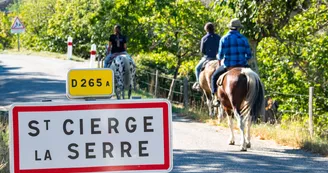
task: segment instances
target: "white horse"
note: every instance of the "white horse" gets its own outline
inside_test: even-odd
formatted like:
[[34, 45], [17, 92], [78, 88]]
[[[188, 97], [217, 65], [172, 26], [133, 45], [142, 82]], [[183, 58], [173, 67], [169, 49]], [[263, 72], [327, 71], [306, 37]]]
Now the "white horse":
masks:
[[135, 79], [136, 71], [136, 66], [134, 62], [130, 56], [125, 54], [121, 54], [116, 56], [110, 65], [110, 67], [113, 71], [114, 72], [115, 84], [115, 92], [117, 99], [121, 99], [121, 95], [123, 100], [125, 97], [124, 91], [127, 87], [128, 89], [128, 99], [130, 99], [131, 95], [132, 88], [136, 89], [135, 88], [135, 82], [134, 84]]

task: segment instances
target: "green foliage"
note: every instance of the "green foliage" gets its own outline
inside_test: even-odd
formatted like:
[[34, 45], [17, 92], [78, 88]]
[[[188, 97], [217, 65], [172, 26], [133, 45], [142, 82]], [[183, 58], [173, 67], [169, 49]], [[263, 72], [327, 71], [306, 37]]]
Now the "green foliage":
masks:
[[9, 172], [9, 137], [8, 118], [8, 112], [0, 111], [0, 159], [0, 173], [5, 173]]
[[[328, 25], [327, 21], [328, 17], [328, 6], [325, 4], [309, 6], [306, 12], [294, 16], [287, 25], [278, 32], [275, 38], [266, 38], [261, 41], [258, 47], [258, 57], [262, 80], [264, 81], [267, 90], [267, 94], [271, 96], [274, 91], [281, 94], [273, 96], [281, 103], [280, 110], [292, 110], [294, 113], [285, 114], [285, 119], [290, 119], [294, 117], [306, 117], [308, 110], [308, 99], [309, 87], [313, 85], [315, 94], [314, 99], [314, 119], [316, 134], [321, 135], [327, 131], [327, 120], [328, 100], [326, 99], [328, 95], [327, 84], [328, 73], [326, 69], [328, 62], [328, 36], [327, 31]], [[288, 95], [288, 93], [298, 94], [300, 96], [292, 95]], [[297, 114], [298, 111], [303, 114]]]
[[[26, 28], [25, 33], [20, 34], [21, 42], [21, 46], [31, 49], [40, 51], [41, 50], [49, 50], [47, 43], [51, 42], [49, 36], [47, 35], [48, 21], [55, 11], [54, 7], [55, 1], [51, 0], [44, 0], [40, 1], [26, 0], [20, 6], [18, 15], [20, 19]], [[16, 11], [14, 14], [18, 13]]]
[[10, 19], [8, 15], [2, 12], [0, 12], [0, 50], [3, 50], [5, 48], [10, 48], [11, 43], [13, 36], [10, 32], [11, 24]]
[[175, 67], [176, 57], [173, 55], [167, 52], [163, 52], [161, 53], [143, 53], [139, 54], [135, 57], [134, 58], [136, 64], [138, 64], [138, 72], [142, 73], [143, 72], [149, 72], [153, 71], [157, 69], [160, 72], [158, 73], [171, 74], [174, 72]]
[[[230, 0], [227, 2], [222, 2], [222, 4], [230, 8], [234, 11], [235, 17], [240, 18], [240, 19], [244, 26], [243, 31], [248, 37], [259, 42], [263, 38], [267, 37], [276, 36], [277, 32], [290, 22], [289, 21], [293, 16], [295, 14], [301, 13], [305, 9], [309, 7], [311, 3], [310, 1], [304, 0], [293, 0], [289, 1], [273, 0], [268, 1], [246, 0], [242, 1], [238, 0]], [[312, 2], [313, 4], [315, 1]]]
[[95, 43], [93, 39], [95, 30], [94, 26], [98, 10], [100, 9], [100, 1], [96, 0], [91, 1], [87, 0], [80, 0], [72, 1], [58, 0], [55, 5], [55, 12], [49, 21], [49, 26], [47, 32], [48, 36], [51, 38], [52, 42], [49, 42], [49, 48], [51, 48], [51, 51], [64, 52], [67, 50], [67, 44], [66, 44], [68, 36], [71, 36], [73, 39], [73, 54], [85, 57], [91, 56], [89, 54], [89, 52], [92, 44]]
[[175, 1], [169, 1], [160, 3], [156, 1], [153, 2], [156, 7], [155, 9], [154, 15], [143, 19], [143, 22], [149, 22], [153, 23], [153, 36], [152, 38], [153, 42], [151, 47], [157, 51], [166, 51], [176, 56], [176, 62], [175, 64], [176, 68], [174, 74], [174, 78], [176, 78], [182, 63], [191, 59], [194, 59], [196, 55], [199, 55], [200, 38], [206, 33], [203, 28], [205, 24], [210, 18], [210, 13], [206, 10], [204, 5], [202, 5], [200, 1], [196, 0], [191, 0], [187, 1], [181, 0], [177, 0]]
[[102, 54], [115, 24], [121, 24], [123, 34], [128, 37], [128, 52], [133, 55], [138, 65], [138, 75], [157, 69], [162, 73], [178, 78], [186, 75], [191, 81], [194, 77], [194, 68], [200, 58], [199, 49], [200, 39], [205, 33], [203, 26], [207, 21], [215, 24], [217, 33], [222, 36], [228, 31], [227, 25], [231, 19], [236, 17], [240, 18], [244, 26], [241, 32], [248, 37], [254, 50], [257, 50], [257, 61], [261, 78], [265, 85], [266, 93], [280, 102], [279, 110], [286, 111], [282, 116], [283, 121], [296, 119], [306, 124], [308, 108], [308, 94], [310, 85], [314, 87], [314, 119], [317, 135], [325, 135], [328, 125], [327, 114], [328, 106], [328, 71], [326, 70], [328, 62], [328, 1], [294, 0], [289, 1], [273, 0], [269, 1], [245, 0], [214, 1], [207, 8], [198, 0], [108, 0], [76, 0], [72, 1], [62, 0], [24, 0], [18, 7], [17, 3], [11, 7], [12, 14], [8, 16], [0, 12], [0, 44], [6, 48], [16, 42], [16, 37], [10, 33], [10, 27], [14, 17], [18, 15], [26, 27], [26, 33], [21, 34], [21, 42], [24, 47], [36, 50], [49, 50], [55, 52], [66, 52], [67, 47], [66, 43], [68, 35], [73, 37], [73, 53], [84, 58], [88, 58], [91, 44], [96, 43], [98, 53]]

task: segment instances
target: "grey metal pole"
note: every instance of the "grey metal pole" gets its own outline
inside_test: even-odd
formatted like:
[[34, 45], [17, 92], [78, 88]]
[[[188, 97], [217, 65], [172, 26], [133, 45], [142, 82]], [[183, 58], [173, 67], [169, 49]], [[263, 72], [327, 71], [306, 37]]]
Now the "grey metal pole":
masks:
[[20, 34], [18, 32], [18, 51], [20, 51]]
[[314, 89], [315, 88], [311, 87], [309, 89], [309, 111], [308, 109], [309, 113], [309, 128], [310, 136], [312, 139], [313, 135], [313, 93]]

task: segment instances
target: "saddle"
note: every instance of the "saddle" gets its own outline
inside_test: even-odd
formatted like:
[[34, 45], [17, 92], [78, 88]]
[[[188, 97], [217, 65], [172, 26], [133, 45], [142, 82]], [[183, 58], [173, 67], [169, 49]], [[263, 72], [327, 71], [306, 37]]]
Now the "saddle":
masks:
[[206, 59], [203, 64], [201, 68], [201, 72], [200, 70], [201, 73], [205, 68], [208, 63], [212, 61], [216, 61], [216, 59]]
[[127, 54], [123, 52], [120, 52], [112, 54], [108, 62], [109, 66], [110, 66], [113, 61], [117, 56], [121, 55], [125, 55]]
[[221, 75], [218, 80], [217, 83], [218, 86], [222, 86], [223, 85], [223, 81], [228, 72], [233, 69], [240, 68], [238, 69], [245, 68], [249, 68], [249, 66], [237, 66], [235, 67], [228, 67], [226, 72]]

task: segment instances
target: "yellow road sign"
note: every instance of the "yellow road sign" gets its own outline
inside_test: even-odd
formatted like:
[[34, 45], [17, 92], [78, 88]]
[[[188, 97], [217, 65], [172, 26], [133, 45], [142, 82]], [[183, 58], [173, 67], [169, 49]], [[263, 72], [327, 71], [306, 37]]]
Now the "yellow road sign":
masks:
[[114, 89], [114, 75], [112, 70], [107, 68], [100, 69], [98, 68], [94, 68], [96, 69], [90, 68], [92, 69], [71, 69], [68, 73], [66, 84], [66, 95], [70, 98], [75, 98], [98, 97], [107, 97], [113, 95]]

